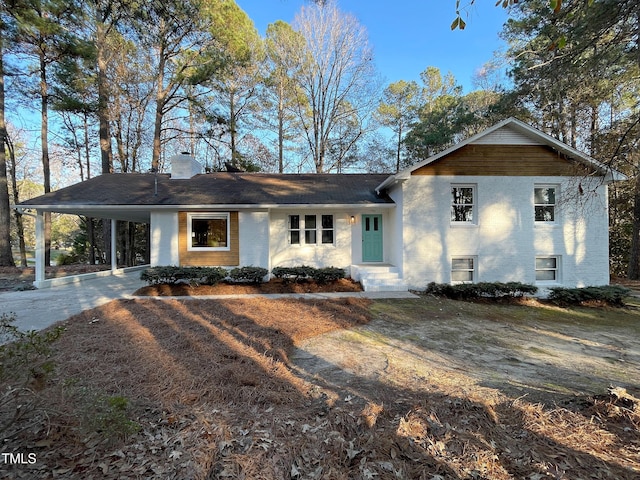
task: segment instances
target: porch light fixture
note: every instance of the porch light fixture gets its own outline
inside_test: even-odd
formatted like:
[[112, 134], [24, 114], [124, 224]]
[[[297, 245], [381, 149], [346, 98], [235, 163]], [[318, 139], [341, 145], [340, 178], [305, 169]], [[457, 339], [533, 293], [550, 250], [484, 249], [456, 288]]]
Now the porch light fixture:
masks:
[[356, 223], [356, 217], [353, 215], [351, 215], [350, 218], [350, 224], [353, 225]]

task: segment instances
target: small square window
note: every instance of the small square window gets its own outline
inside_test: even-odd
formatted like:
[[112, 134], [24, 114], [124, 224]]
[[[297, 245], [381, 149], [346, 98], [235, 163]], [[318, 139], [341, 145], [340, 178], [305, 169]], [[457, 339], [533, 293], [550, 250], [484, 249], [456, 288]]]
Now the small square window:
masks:
[[475, 278], [475, 259], [472, 257], [457, 257], [452, 259], [451, 278], [452, 283], [473, 283]]
[[536, 257], [535, 262], [535, 271], [536, 281], [543, 282], [557, 282], [559, 278], [559, 257]]

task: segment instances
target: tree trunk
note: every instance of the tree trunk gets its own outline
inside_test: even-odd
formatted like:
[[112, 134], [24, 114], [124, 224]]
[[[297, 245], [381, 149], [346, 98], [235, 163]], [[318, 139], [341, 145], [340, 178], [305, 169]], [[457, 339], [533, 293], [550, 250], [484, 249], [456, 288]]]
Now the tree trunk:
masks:
[[4, 75], [3, 52], [3, 34], [0, 29], [0, 266], [15, 266], [11, 249], [10, 234], [10, 215], [9, 196], [7, 180], [7, 169], [5, 147], [7, 133], [4, 113], [5, 109], [4, 94]]
[[96, 248], [95, 231], [92, 217], [86, 217], [87, 239], [89, 246], [88, 259], [88, 263], [92, 265], [96, 264]]
[[101, 166], [102, 174], [114, 173], [113, 172], [109, 125], [109, 113], [108, 108], [109, 94], [107, 72], [106, 45], [106, 29], [103, 23], [97, 18], [96, 27], [96, 43], [97, 65], [98, 69], [97, 76], [98, 104], [97, 110], [99, 121], [99, 133], [101, 156]]
[[[6, 138], [6, 145], [9, 153], [10, 167], [6, 170], [10, 171], [13, 200], [16, 206], [19, 202], [19, 192], [17, 187], [16, 168], [17, 169], [14, 146], [7, 133]], [[26, 246], [24, 236], [24, 231], [23, 214], [16, 209], [14, 213], [16, 221], [16, 226], [18, 237], [20, 256], [20, 263], [22, 267], [27, 267], [28, 265], [26, 253]]]
[[628, 278], [634, 280], [640, 279], [640, 175], [637, 175], [635, 179], [633, 197], [634, 195], [633, 221], [631, 243], [628, 271]]
[[402, 135], [403, 131], [401, 125], [398, 129], [397, 150], [396, 168], [396, 172], [399, 172], [400, 168], [401, 149], [402, 141]]
[[86, 178], [89, 179], [91, 178], [90, 159], [89, 134], [88, 113], [84, 111], [83, 116], [84, 142], [85, 151], [86, 171]]
[[[99, 121], [99, 134], [101, 157], [101, 174], [112, 174], [113, 170], [109, 123], [109, 112], [108, 108], [109, 94], [107, 73], [106, 42], [107, 30], [100, 18], [97, 18], [96, 25], [96, 43], [97, 65], [98, 69], [97, 76], [98, 104], [97, 110]], [[108, 264], [111, 260], [110, 255], [111, 249], [110, 222], [103, 222], [104, 228], [104, 245], [105, 259]]]
[[284, 173], [284, 117], [285, 113], [284, 108], [284, 85], [281, 79], [279, 87], [278, 110], [278, 173]]
[[[48, 146], [48, 93], [47, 70], [46, 60], [42, 52], [40, 55], [40, 83], [41, 105], [41, 142], [44, 190], [45, 194], [51, 192], [50, 173], [50, 166]], [[44, 217], [45, 255], [45, 266], [51, 266], [51, 212], [45, 212]]]
[[230, 125], [229, 123], [230, 134], [231, 162], [234, 166], [239, 167], [239, 159], [237, 158], [236, 145], [236, 117], [234, 97], [234, 93], [230, 93], [230, 119], [229, 117]]
[[156, 107], [154, 125], [153, 150], [152, 153], [152, 171], [158, 172], [159, 168], [161, 149], [161, 143], [162, 123], [166, 101], [167, 93], [164, 86], [165, 56], [165, 51], [164, 44], [162, 44], [158, 55], [159, 61], [158, 69], [156, 101]]

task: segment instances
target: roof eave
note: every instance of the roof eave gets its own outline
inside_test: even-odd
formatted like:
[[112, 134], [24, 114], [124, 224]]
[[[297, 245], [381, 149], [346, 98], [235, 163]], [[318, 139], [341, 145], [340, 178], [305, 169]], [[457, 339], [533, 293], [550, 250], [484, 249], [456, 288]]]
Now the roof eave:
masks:
[[41, 211], [70, 212], [88, 210], [111, 210], [132, 211], [147, 210], [151, 211], [182, 210], [265, 210], [286, 208], [291, 209], [317, 208], [326, 209], [330, 208], [337, 209], [360, 208], [392, 208], [396, 205], [392, 202], [362, 202], [364, 203], [316, 204], [301, 203], [291, 204], [196, 204], [192, 205], [188, 204], [172, 205], [124, 205], [102, 204], [98, 205], [94, 204], [69, 204], [65, 205], [55, 204], [22, 204], [12, 207], [20, 211], [32, 210]]

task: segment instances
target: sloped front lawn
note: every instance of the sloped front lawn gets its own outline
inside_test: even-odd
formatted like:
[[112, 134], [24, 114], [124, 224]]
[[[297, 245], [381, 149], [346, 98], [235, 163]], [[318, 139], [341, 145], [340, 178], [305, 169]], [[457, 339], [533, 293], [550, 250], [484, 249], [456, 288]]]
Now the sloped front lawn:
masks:
[[[287, 479], [451, 479], [636, 478], [640, 467], [638, 392], [639, 365], [638, 310], [558, 309], [536, 306], [490, 306], [426, 298], [415, 300], [371, 302], [362, 299], [314, 300], [118, 300], [65, 321], [66, 331], [54, 346], [55, 371], [48, 381], [29, 385], [39, 401], [4, 433], [3, 452], [35, 454], [35, 463], [0, 464], [0, 478], [135, 479]], [[557, 351], [578, 344], [593, 361], [589, 368], [563, 360], [566, 378], [561, 375]], [[540, 382], [531, 365], [538, 362], [556, 373], [554, 382]], [[630, 399], [607, 395], [610, 382], [623, 386]], [[4, 419], [13, 413], [6, 403], [0, 413]], [[571, 388], [580, 379], [580, 391]]]

